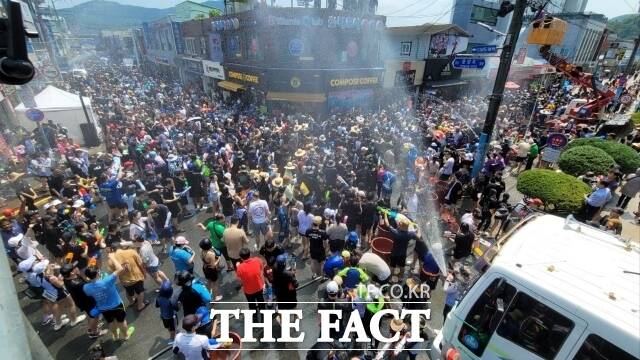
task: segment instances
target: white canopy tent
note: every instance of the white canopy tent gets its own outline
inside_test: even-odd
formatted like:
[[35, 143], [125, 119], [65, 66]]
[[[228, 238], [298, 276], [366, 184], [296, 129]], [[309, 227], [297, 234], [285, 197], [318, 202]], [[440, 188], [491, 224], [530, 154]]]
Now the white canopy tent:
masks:
[[[34, 96], [35, 108], [43, 112], [45, 116], [44, 121], [51, 120], [68, 130], [68, 135], [75, 143], [84, 144], [84, 138], [79, 124], [87, 123], [87, 116], [85, 115], [79, 95], [68, 92], [50, 85], [46, 87], [43, 91]], [[31, 120], [26, 117], [26, 112], [29, 108], [25, 107], [24, 103], [20, 103], [15, 109], [19, 125], [30, 131], [37, 127], [37, 123]], [[98, 135], [101, 139], [101, 129], [94, 113], [90, 97], [82, 97], [88, 114], [89, 120], [95, 127]]]

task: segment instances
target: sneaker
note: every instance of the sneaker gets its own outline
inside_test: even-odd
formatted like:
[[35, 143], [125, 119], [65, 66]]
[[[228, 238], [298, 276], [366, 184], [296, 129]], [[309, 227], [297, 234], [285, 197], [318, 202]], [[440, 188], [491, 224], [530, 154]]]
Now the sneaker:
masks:
[[61, 322], [54, 325], [54, 330], [57, 331], [58, 331], [63, 327], [68, 324], [69, 324], [70, 320], [68, 319], [62, 319]]
[[153, 241], [152, 240], [151, 245], [162, 245], [162, 242], [157, 240]]
[[94, 333], [92, 332], [88, 332], [88, 335], [90, 339], [95, 339], [102, 336], [107, 334], [109, 330], [103, 329], [100, 330]]
[[48, 324], [52, 323], [54, 319], [53, 315], [49, 315], [45, 317], [44, 317], [41, 323], [42, 326], [48, 325]]
[[221, 295], [219, 295], [215, 297], [214, 300], [216, 302], [218, 302], [222, 300], [223, 298], [223, 296]]
[[86, 319], [86, 315], [84, 314], [80, 314], [82, 315], [77, 316], [75, 321], [70, 322], [70, 326], [73, 327], [75, 326]]

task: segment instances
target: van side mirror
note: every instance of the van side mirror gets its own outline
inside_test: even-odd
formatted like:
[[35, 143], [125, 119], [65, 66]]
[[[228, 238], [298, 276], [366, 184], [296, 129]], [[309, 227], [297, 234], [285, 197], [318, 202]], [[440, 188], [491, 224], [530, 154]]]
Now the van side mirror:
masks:
[[31, 32], [27, 33], [23, 22], [22, 9], [21, 3], [11, 0], [4, 2], [7, 18], [0, 20], [0, 83], [15, 85], [22, 85], [27, 83], [34, 77], [35, 71], [34, 67], [28, 57], [25, 35], [32, 37], [38, 35]]

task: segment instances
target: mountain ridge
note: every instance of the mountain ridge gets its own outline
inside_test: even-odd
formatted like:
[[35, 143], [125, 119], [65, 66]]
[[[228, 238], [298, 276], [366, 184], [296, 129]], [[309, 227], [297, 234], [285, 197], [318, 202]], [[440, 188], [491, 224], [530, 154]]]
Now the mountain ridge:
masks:
[[[103, 30], [122, 30], [139, 26], [144, 22], [156, 20], [166, 16], [175, 14], [175, 7], [162, 9], [123, 4], [110, 0], [92, 0], [75, 6], [58, 10], [59, 15], [64, 17], [71, 32], [75, 34], [88, 35], [98, 34]], [[223, 1], [206, 1], [201, 4], [203, 4], [223, 9]]]

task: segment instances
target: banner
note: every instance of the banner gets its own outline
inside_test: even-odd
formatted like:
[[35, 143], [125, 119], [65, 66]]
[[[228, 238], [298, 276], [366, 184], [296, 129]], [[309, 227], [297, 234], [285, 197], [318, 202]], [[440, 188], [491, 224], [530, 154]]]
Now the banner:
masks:
[[218, 62], [219, 63], [224, 61], [223, 57], [224, 57], [221, 38], [219, 33], [214, 32], [209, 34], [210, 54], [210, 60], [214, 62]]

